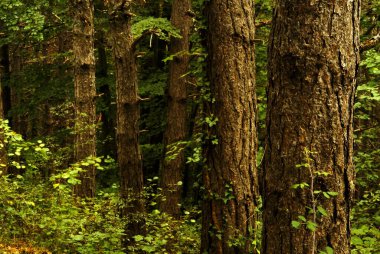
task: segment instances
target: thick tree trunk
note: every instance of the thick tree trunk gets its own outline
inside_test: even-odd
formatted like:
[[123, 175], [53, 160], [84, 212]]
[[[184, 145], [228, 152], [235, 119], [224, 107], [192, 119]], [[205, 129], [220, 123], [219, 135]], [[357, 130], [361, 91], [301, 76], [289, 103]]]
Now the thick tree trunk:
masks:
[[[179, 141], [185, 141], [187, 133], [187, 91], [186, 76], [184, 76], [188, 70], [189, 60], [189, 39], [192, 22], [189, 12], [191, 9], [191, 0], [174, 0], [172, 6], [172, 13], [171, 20], [172, 24], [180, 30], [182, 37], [181, 39], [172, 38], [170, 45], [170, 54], [178, 54], [170, 64], [169, 71], [168, 96], [167, 94], [168, 103], [167, 124], [164, 135], [164, 152], [170, 151], [172, 145]], [[182, 187], [177, 183], [182, 180], [185, 163], [185, 159], [184, 150], [180, 150], [175, 158], [170, 160], [164, 158], [160, 175], [160, 183], [165, 199], [160, 205], [161, 210], [175, 217], [180, 216], [180, 206]], [[179, 145], [177, 149], [184, 149], [184, 145]]]
[[[94, 36], [93, 5], [92, 0], [71, 0], [73, 15], [73, 51], [75, 59], [74, 64], [75, 107], [75, 132], [74, 151], [75, 161], [81, 161], [91, 156], [96, 156], [96, 114], [95, 99], [96, 95], [95, 76]], [[92, 166], [84, 167], [85, 171], [80, 174], [81, 184], [75, 186], [75, 194], [82, 197], [93, 197], [95, 193], [95, 168]]]
[[210, 0], [208, 8], [208, 22], [209, 36], [208, 40], [209, 60], [209, 77], [212, 95], [215, 99], [215, 103], [211, 103], [211, 111], [218, 120], [214, 133], [218, 140], [218, 145], [209, 145], [207, 153], [207, 167], [204, 171], [203, 177], [206, 193], [202, 213], [203, 219], [201, 252], [214, 253], [249, 253], [255, 229], [255, 211], [257, 194], [256, 157], [257, 142], [256, 133], [255, 63], [254, 58], [254, 6], [253, 1], [223, 0]]
[[127, 237], [143, 233], [143, 222], [140, 217], [144, 211], [143, 184], [142, 158], [139, 147], [139, 121], [140, 115], [138, 89], [138, 77], [135, 51], [133, 48], [133, 38], [131, 32], [131, 17], [129, 8], [131, 3], [126, 0], [119, 0], [110, 5], [110, 33], [113, 50], [116, 73], [117, 121], [116, 140], [117, 138], [117, 156], [121, 182], [120, 189], [122, 199], [127, 203], [122, 210], [122, 215], [130, 220], [127, 230]]
[[[350, 225], [349, 221], [354, 177], [352, 158], [353, 152], [353, 110], [355, 87], [359, 56], [359, 0], [345, 1], [315, 0], [311, 1], [295, 0], [280, 0], [275, 3], [272, 30], [269, 45], [269, 75], [267, 129], [267, 148], [265, 153], [264, 178], [264, 212], [263, 216], [264, 224], [262, 250], [263, 254], [282, 253], [316, 253], [329, 247], [333, 249], [335, 254], [350, 253]], [[315, 233], [302, 224], [299, 229], [291, 227], [292, 220], [302, 222], [297, 216], [304, 216], [310, 223], [315, 222], [317, 226]], [[313, 191], [336, 192], [337, 196], [327, 198]], [[306, 182], [309, 187], [295, 189], [290, 186]], [[319, 211], [318, 206], [328, 211], [325, 216]], [[328, 176], [318, 176], [318, 172], [328, 172]], [[296, 166], [306, 162], [309, 165]]]

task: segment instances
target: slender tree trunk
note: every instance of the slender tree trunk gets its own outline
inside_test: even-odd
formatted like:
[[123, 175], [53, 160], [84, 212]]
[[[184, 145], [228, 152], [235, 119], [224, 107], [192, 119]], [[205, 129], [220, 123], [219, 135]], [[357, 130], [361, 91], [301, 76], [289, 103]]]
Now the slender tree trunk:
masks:
[[97, 77], [100, 81], [99, 87], [99, 91], [101, 95], [101, 102], [105, 108], [101, 110], [101, 117], [102, 125], [101, 136], [104, 143], [102, 147], [103, 153], [101, 154], [106, 154], [115, 155], [112, 154], [116, 147], [114, 140], [114, 124], [113, 119], [111, 116], [113, 113], [111, 102], [111, 94], [110, 87], [107, 80], [108, 76], [108, 67], [107, 54], [105, 46], [106, 44], [105, 35], [103, 31], [99, 31], [99, 36], [97, 42], [98, 57], [97, 68]]
[[[8, 45], [3, 45], [0, 49], [0, 119], [6, 119], [7, 116], [10, 109], [11, 101], [11, 96], [9, 84], [6, 87], [3, 83], [3, 81], [8, 81], [9, 83], [10, 73], [9, 48]], [[7, 149], [4, 134], [4, 130], [0, 129], [0, 171], [1, 171], [0, 175], [4, 175], [8, 173], [8, 168]]]
[[127, 203], [122, 210], [122, 215], [130, 220], [127, 230], [127, 237], [143, 233], [143, 221], [139, 217], [144, 211], [142, 158], [139, 147], [139, 121], [140, 115], [138, 89], [138, 78], [136, 56], [133, 46], [133, 38], [131, 32], [131, 27], [130, 2], [126, 0], [117, 0], [110, 4], [110, 33], [113, 50], [116, 73], [117, 126], [116, 136], [117, 142], [117, 155], [121, 182], [120, 189], [122, 199]]
[[8, 83], [3, 85], [2, 96], [3, 107], [4, 117], [8, 118], [11, 125], [11, 121], [12, 122], [10, 117], [9, 116], [9, 112], [11, 108], [11, 93], [9, 84], [10, 74], [10, 67], [9, 50], [9, 46], [7, 45], [3, 45], [0, 49], [1, 61], [0, 66], [2, 66], [2, 71], [1, 69], [2, 75], [2, 80], [7, 82], [5, 83]]
[[[263, 254], [282, 253], [316, 253], [329, 247], [333, 249], [335, 254], [350, 253], [350, 221], [351, 198], [354, 189], [353, 148], [353, 111], [355, 87], [359, 58], [359, 0], [345, 1], [315, 0], [311, 1], [295, 0], [282, 0], [275, 2], [271, 35], [269, 45], [268, 73], [269, 77], [267, 127], [267, 148], [265, 153], [264, 178], [264, 211], [263, 218], [264, 224], [262, 250]], [[301, 223], [298, 230], [291, 225], [292, 221], [302, 222], [298, 216], [305, 216], [310, 229], [313, 222], [318, 226], [314, 232]], [[327, 198], [317, 191], [336, 192], [337, 196]], [[295, 189], [290, 186], [306, 182], [309, 187]], [[328, 176], [321, 176], [317, 172], [327, 172]], [[320, 208], [326, 209], [327, 213], [324, 217]], [[308, 162], [303, 166], [296, 166]]]
[[[74, 151], [75, 161], [81, 161], [91, 156], [96, 156], [96, 114], [95, 99], [96, 95], [95, 76], [94, 36], [93, 9], [93, 0], [71, 0], [73, 15], [73, 51], [75, 59], [74, 64], [75, 107], [75, 134]], [[86, 171], [80, 174], [81, 184], [77, 185], [74, 190], [76, 195], [83, 197], [93, 197], [95, 193], [95, 169], [92, 165], [84, 168]]]
[[[164, 135], [164, 152], [170, 151], [172, 145], [179, 141], [185, 141], [187, 133], [187, 91], [186, 76], [184, 76], [188, 70], [189, 60], [189, 39], [192, 22], [189, 12], [191, 9], [191, 0], [174, 0], [172, 6], [172, 13], [171, 20], [172, 24], [180, 30], [182, 37], [181, 39], [171, 38], [171, 45], [170, 54], [178, 54], [171, 63], [169, 68], [168, 99], [167, 125]], [[161, 210], [175, 217], [179, 217], [180, 213], [180, 205], [182, 189], [182, 185], [178, 185], [178, 182], [182, 181], [183, 175], [183, 170], [185, 166], [185, 159], [184, 150], [178, 152], [177, 156], [171, 160], [164, 158], [160, 175], [160, 183], [165, 199], [160, 205]], [[178, 149], [184, 149], [184, 145], [178, 145]]]
[[[0, 125], [0, 176], [6, 174], [7, 172], [7, 159], [6, 144], [4, 138], [4, 131], [2, 127]], [[1, 80], [2, 76], [2, 70], [0, 69], [0, 118], [1, 121], [4, 120], [4, 116], [3, 99], [2, 84]], [[0, 68], [3, 67], [0, 64]]]
[[19, 84], [21, 81], [20, 73], [22, 70], [22, 45], [16, 45], [9, 48], [10, 72], [10, 96], [12, 108], [12, 129], [16, 132], [20, 134], [25, 138], [26, 131], [26, 127], [25, 114], [22, 113], [23, 107], [21, 102], [23, 93], [22, 88]]
[[215, 99], [215, 103], [211, 103], [211, 111], [218, 120], [217, 124], [214, 128], [217, 144], [208, 146], [207, 157], [207, 164], [203, 177], [206, 193], [202, 211], [203, 216], [201, 253], [250, 253], [251, 245], [255, 228], [255, 216], [256, 200], [258, 191], [256, 171], [256, 152], [257, 148], [256, 125], [255, 71], [254, 52], [254, 6], [253, 1], [224, 0], [211, 0], [208, 4], [208, 23], [209, 35], [208, 39], [209, 61], [209, 77], [212, 95]]

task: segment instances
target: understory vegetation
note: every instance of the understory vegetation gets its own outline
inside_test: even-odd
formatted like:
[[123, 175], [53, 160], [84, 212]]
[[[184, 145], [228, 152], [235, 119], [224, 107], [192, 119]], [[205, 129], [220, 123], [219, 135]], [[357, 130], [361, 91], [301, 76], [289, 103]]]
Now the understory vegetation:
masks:
[[[209, 111], [215, 100], [210, 92], [213, 88], [208, 78], [207, 29], [204, 7], [208, 0], [193, 0], [190, 15], [192, 23], [189, 41], [190, 49], [172, 54], [170, 47], [174, 39], [182, 39], [181, 31], [170, 23], [172, 0], [146, 0], [144, 4], [133, 6], [133, 13], [127, 13], [138, 69], [138, 82], [137, 102], [123, 105], [127, 109], [138, 103], [140, 116], [136, 135], [139, 141], [137, 150], [141, 152], [141, 165], [143, 189], [141, 196], [124, 198], [118, 165], [117, 135], [118, 121], [116, 80], [118, 76], [116, 64], [122, 61], [113, 55], [116, 51], [109, 36], [114, 19], [110, 18], [112, 11], [104, 5], [107, 1], [94, 1], [96, 92], [96, 112], [94, 127], [96, 131], [96, 154], [79, 161], [75, 160], [75, 138], [78, 131], [75, 126], [74, 58], [71, 43], [72, 11], [65, 0], [0, 0], [0, 43], [2, 102], [4, 115], [0, 115], [0, 253], [117, 253], [200, 253], [202, 233], [202, 202], [206, 192], [202, 172], [208, 170], [205, 155], [209, 148], [221, 142], [211, 130], [221, 121]], [[354, 144], [355, 186], [351, 218], [351, 252], [355, 254], [380, 254], [380, 42], [380, 2], [375, 0], [363, 0], [361, 19], [361, 63], [358, 71], [354, 120]], [[255, 0], [256, 35], [255, 39], [257, 116], [257, 166], [260, 185], [263, 172], [263, 163], [265, 150], [268, 76], [267, 69], [267, 51], [272, 11], [272, 0]], [[189, 57], [188, 70], [179, 76], [186, 77], [187, 96], [177, 100], [186, 105], [186, 138], [167, 145], [166, 131], [168, 106], [174, 99], [168, 96], [169, 69], [179, 56]], [[173, 184], [173, 191], [164, 193], [160, 171], [165, 163], [176, 161], [183, 156], [183, 179]], [[311, 221], [301, 214], [292, 224], [294, 229], [305, 227], [311, 235], [316, 232], [318, 225], [316, 216], [327, 216], [325, 207], [317, 205], [312, 194], [314, 207], [307, 207]], [[262, 228], [262, 200], [259, 196], [254, 213], [256, 222], [250, 242], [250, 253], [260, 253]], [[96, 189], [94, 197], [81, 197], [74, 189], [83, 183], [83, 175], [90, 168], [96, 171]], [[176, 190], [180, 200], [178, 215], [163, 211], [162, 205]], [[221, 204], [226, 204], [235, 198], [232, 188], [227, 182], [224, 194], [216, 197]], [[308, 183], [295, 183], [294, 189], [311, 189], [311, 193], [316, 193], [310, 185], [319, 180], [311, 172], [312, 178]], [[124, 211], [134, 206], [137, 202], [143, 203], [143, 211], [126, 217]], [[227, 243], [233, 247], [242, 247], [247, 239], [239, 235]], [[336, 192], [319, 193], [324, 200], [333, 200]], [[142, 226], [139, 233], [130, 234], [127, 230], [137, 224]], [[332, 254], [333, 250], [327, 247], [314, 252]], [[211, 233], [221, 239], [221, 234], [216, 231]], [[321, 171], [321, 179], [329, 174]], [[299, 167], [308, 169], [307, 163]], [[305, 152], [304, 161], [309, 159]]]

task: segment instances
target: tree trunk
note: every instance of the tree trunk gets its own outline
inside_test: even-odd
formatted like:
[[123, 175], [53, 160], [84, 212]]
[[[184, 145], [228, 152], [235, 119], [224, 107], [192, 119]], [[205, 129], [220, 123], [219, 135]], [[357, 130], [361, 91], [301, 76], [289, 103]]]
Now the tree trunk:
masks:
[[121, 182], [120, 189], [122, 199], [127, 203], [122, 210], [122, 215], [130, 220], [126, 233], [128, 237], [142, 233], [143, 229], [143, 222], [140, 217], [144, 211], [142, 158], [139, 147], [139, 121], [140, 115], [138, 89], [138, 78], [136, 56], [133, 46], [133, 38], [131, 32], [131, 23], [130, 2], [126, 0], [118, 0], [110, 4], [110, 33], [115, 65], [116, 83], [117, 117], [117, 129], [116, 133], [117, 147], [117, 158], [120, 174], [120, 178]]
[[[11, 101], [9, 84], [6, 86], [3, 85], [3, 81], [9, 81], [10, 70], [9, 53], [9, 49], [7, 45], [3, 45], [0, 49], [0, 119], [5, 119], [10, 109], [10, 105]], [[4, 138], [4, 130], [0, 129], [0, 165], [0, 171], [3, 171], [0, 175], [4, 175], [8, 173], [8, 165], [6, 145]]]
[[18, 45], [12, 46], [9, 48], [10, 72], [10, 96], [12, 108], [11, 110], [12, 114], [12, 129], [16, 132], [20, 134], [25, 138], [26, 134], [26, 116], [23, 111], [23, 107], [22, 103], [23, 95], [22, 86], [20, 85], [21, 81], [21, 73], [23, 64], [22, 53], [22, 45], [20, 44]]
[[[171, 23], [181, 31], [182, 39], [172, 38], [170, 45], [170, 55], [178, 54], [170, 64], [169, 71], [168, 96], [167, 94], [168, 103], [167, 124], [164, 135], [164, 152], [170, 151], [172, 147], [167, 147], [179, 141], [185, 141], [187, 133], [187, 86], [186, 81], [187, 77], [184, 76], [188, 70], [189, 60], [189, 41], [190, 31], [192, 23], [192, 18], [188, 15], [191, 8], [191, 0], [174, 0], [172, 6]], [[184, 150], [180, 150], [175, 158], [170, 160], [164, 158], [160, 175], [160, 183], [165, 199], [160, 205], [161, 210], [173, 216], [178, 218], [180, 214], [180, 206], [182, 186], [177, 183], [182, 180], [183, 174], [183, 170], [185, 166], [185, 157]], [[183, 145], [175, 146], [179, 149], [184, 149]]]
[[207, 162], [203, 177], [206, 193], [202, 211], [203, 216], [201, 253], [250, 253], [251, 245], [255, 228], [255, 217], [256, 200], [258, 191], [256, 171], [256, 152], [257, 148], [256, 125], [255, 71], [254, 52], [254, 6], [253, 1], [223, 0], [210, 0], [208, 8], [208, 23], [209, 35], [208, 39], [209, 61], [209, 77], [212, 95], [215, 99], [215, 103], [210, 103], [211, 111], [218, 120], [213, 133], [218, 140], [216, 145], [209, 144], [206, 152]]
[[[7, 172], [7, 157], [6, 146], [4, 138], [4, 131], [0, 124], [0, 176], [6, 174]], [[3, 99], [2, 84], [1, 80], [2, 76], [2, 70], [0, 69], [0, 118], [1, 121], [4, 120], [4, 116]], [[0, 64], [0, 68], [3, 67]]]
[[0, 49], [1, 60], [0, 65], [2, 68], [1, 72], [2, 74], [2, 81], [5, 81], [6, 84], [3, 85], [2, 96], [3, 107], [4, 117], [7, 117], [11, 126], [11, 120], [9, 114], [10, 109], [11, 111], [11, 93], [9, 84], [10, 74], [10, 67], [9, 50], [9, 46], [7, 45], [3, 45]]
[[105, 47], [106, 43], [105, 34], [103, 31], [99, 31], [98, 34], [99, 36], [97, 42], [98, 57], [97, 66], [97, 77], [100, 81], [99, 88], [99, 93], [101, 94], [100, 101], [103, 106], [100, 112], [102, 124], [101, 129], [101, 138], [103, 142], [102, 149], [102, 154], [105, 154], [113, 156], [115, 155], [113, 152], [116, 147], [114, 140], [114, 122], [112, 116], [114, 112], [114, 108], [111, 104], [111, 94], [110, 87], [108, 83], [108, 65], [106, 48]]
[[[89, 157], [96, 156], [96, 114], [95, 99], [96, 95], [95, 76], [94, 36], [93, 9], [93, 4], [92, 0], [72, 0], [73, 20], [73, 51], [75, 59], [74, 64], [75, 107], [75, 132], [74, 151], [75, 161], [79, 162]], [[95, 193], [95, 167], [91, 166], [83, 167], [86, 171], [80, 174], [81, 184], [75, 186], [75, 194], [82, 197], [93, 197]]]
[[[338, 0], [334, 1], [322, 0], [305, 1], [301, 0], [280, 0], [275, 3], [269, 49], [268, 70], [269, 78], [267, 124], [267, 144], [263, 177], [264, 223], [262, 253], [266, 254], [279, 253], [316, 253], [329, 247], [333, 249], [335, 254], [350, 253], [350, 218], [351, 198], [354, 189], [353, 146], [353, 110], [356, 78], [359, 59], [359, 0], [347, 1]], [[317, 191], [335, 192], [329, 199]], [[307, 182], [308, 187], [294, 189], [293, 185]], [[297, 226], [291, 225], [293, 220], [303, 224]], [[308, 222], [304, 223], [298, 216], [304, 216]], [[313, 233], [313, 222], [317, 227]]]

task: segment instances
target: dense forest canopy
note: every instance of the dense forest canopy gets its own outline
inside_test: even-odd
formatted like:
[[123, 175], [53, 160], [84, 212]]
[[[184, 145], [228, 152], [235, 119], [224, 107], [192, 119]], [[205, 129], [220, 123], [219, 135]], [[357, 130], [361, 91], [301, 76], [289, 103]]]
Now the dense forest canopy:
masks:
[[0, 201], [0, 253], [276, 253], [359, 253], [380, 253], [380, 2], [376, 0], [276, 0], [0, 0]]

